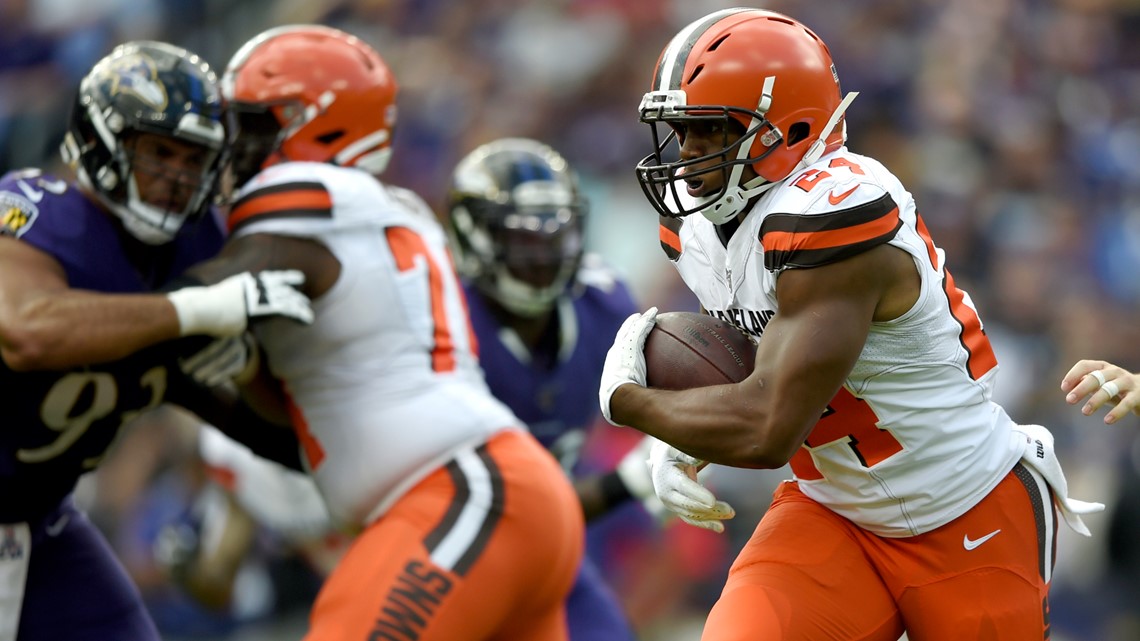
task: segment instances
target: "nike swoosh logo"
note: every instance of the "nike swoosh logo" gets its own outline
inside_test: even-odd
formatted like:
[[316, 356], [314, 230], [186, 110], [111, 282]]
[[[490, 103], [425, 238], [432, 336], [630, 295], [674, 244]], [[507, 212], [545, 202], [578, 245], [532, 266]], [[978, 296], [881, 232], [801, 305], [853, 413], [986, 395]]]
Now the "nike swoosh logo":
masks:
[[19, 188], [28, 199], [34, 203], [39, 203], [45, 194], [41, 191], [33, 188], [21, 179], [16, 183]]
[[963, 546], [967, 551], [974, 550], [1002, 531], [998, 529], [986, 535], [972, 541], [967, 535], [964, 535], [963, 542]]
[[854, 187], [838, 195], [829, 192], [828, 199], [829, 203], [834, 206], [839, 204], [858, 189], [859, 185], [855, 185]]
[[49, 536], [54, 537], [61, 533], [68, 523], [70, 519], [70, 515], [65, 513], [53, 524], [45, 526], [45, 531]]

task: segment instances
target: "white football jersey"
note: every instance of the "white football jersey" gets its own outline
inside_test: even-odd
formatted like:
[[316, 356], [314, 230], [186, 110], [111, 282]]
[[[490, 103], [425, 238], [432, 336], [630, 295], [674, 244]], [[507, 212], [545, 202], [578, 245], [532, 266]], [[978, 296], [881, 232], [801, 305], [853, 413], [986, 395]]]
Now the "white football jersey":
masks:
[[805, 494], [871, 532], [889, 537], [911, 536], [932, 530], [965, 513], [1001, 481], [1022, 455], [1025, 439], [1013, 431], [1014, 423], [1002, 408], [990, 400], [998, 364], [969, 296], [955, 286], [942, 251], [935, 246], [918, 214], [914, 200], [896, 177], [874, 159], [850, 153], [844, 148], [826, 156], [762, 195], [725, 247], [714, 225], [699, 215], [662, 222], [661, 244], [706, 312], [731, 321], [759, 338], [778, 309], [775, 283], [781, 271], [829, 264], [887, 242], [909, 253], [921, 277], [921, 294], [912, 309], [894, 321], [874, 323], [857, 363], [790, 465]]
[[463, 447], [481, 443], [501, 429], [522, 429], [513, 413], [491, 395], [483, 379], [461, 289], [446, 244], [446, 235], [425, 203], [409, 191], [388, 186], [362, 171], [320, 163], [297, 162], [274, 166], [262, 172], [243, 188], [229, 218], [232, 235], [267, 233], [314, 239], [328, 248], [341, 262], [340, 277], [330, 290], [313, 301], [316, 319], [310, 327], [279, 318], [259, 324], [255, 331], [272, 373], [283, 382], [306, 462], [335, 520], [346, 526], [361, 526], [375, 519], [411, 487]]

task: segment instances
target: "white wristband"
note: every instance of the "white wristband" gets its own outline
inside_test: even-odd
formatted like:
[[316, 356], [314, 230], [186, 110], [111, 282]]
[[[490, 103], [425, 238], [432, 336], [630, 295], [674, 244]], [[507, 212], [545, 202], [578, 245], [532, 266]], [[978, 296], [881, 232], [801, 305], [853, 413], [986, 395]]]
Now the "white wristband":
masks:
[[180, 323], [180, 332], [182, 336], [206, 334], [217, 337], [235, 336], [245, 330], [247, 325], [247, 315], [245, 303], [245, 287], [242, 280], [253, 278], [249, 273], [243, 273], [228, 278], [212, 286], [189, 287], [173, 291], [166, 296], [174, 307]]
[[640, 500], [654, 496], [654, 491], [648, 458], [652, 446], [657, 440], [651, 437], [645, 437], [629, 452], [620, 461], [615, 471], [632, 496]]

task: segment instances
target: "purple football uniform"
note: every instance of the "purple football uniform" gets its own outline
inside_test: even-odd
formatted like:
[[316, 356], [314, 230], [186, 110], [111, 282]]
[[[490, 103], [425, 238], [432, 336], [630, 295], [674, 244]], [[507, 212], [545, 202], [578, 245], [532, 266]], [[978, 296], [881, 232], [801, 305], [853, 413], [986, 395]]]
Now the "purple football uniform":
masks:
[[[496, 397], [507, 404], [530, 429], [533, 435], [561, 461], [567, 470], [573, 470], [588, 430], [600, 417], [597, 392], [605, 356], [621, 323], [637, 310], [626, 285], [588, 257], [568, 295], [560, 298], [555, 308], [558, 339], [543, 343], [537, 353], [531, 354], [511, 331], [502, 327], [473, 283], [465, 285], [471, 318], [487, 383]], [[631, 641], [635, 638], [618, 600], [597, 566], [586, 556], [566, 604], [571, 641]]]
[[[14, 372], [0, 361], [0, 383], [5, 393], [4, 429], [0, 430], [0, 639], [157, 639], [157, 632], [142, 607], [138, 594], [101, 535], [73, 505], [70, 497], [81, 475], [95, 468], [123, 425], [139, 413], [163, 403], [175, 378], [181, 376], [171, 347], [157, 346], [117, 361], [64, 371]], [[54, 257], [63, 268], [71, 288], [110, 293], [148, 292], [161, 287], [193, 264], [217, 254], [224, 236], [213, 216], [186, 224], [172, 244], [152, 249], [124, 245], [111, 216], [63, 180], [33, 171], [8, 173], [0, 179], [0, 234], [12, 236]]]

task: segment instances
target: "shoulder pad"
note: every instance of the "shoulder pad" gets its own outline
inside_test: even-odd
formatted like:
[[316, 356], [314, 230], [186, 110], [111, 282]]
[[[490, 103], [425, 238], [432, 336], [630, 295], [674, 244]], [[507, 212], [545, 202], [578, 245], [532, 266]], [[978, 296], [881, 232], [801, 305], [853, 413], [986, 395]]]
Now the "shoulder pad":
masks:
[[230, 234], [253, 222], [274, 218], [331, 218], [333, 204], [331, 195], [325, 184], [312, 173], [301, 171], [291, 163], [272, 167], [260, 173], [252, 179], [240, 190], [227, 218], [227, 226]]

